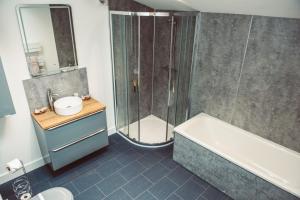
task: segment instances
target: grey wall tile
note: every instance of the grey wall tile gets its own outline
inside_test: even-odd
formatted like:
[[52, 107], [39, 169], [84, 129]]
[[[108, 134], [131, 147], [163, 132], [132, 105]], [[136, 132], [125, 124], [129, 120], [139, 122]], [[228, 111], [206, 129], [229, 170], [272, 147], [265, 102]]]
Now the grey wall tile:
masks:
[[23, 80], [23, 84], [25, 91], [30, 110], [32, 112], [35, 108], [39, 108], [44, 106], [48, 106], [47, 93], [47, 89], [52, 89], [54, 93], [57, 93], [61, 97], [72, 95], [77, 92], [80, 96], [89, 94], [87, 78], [86, 68], [80, 68], [80, 69], [68, 72], [47, 76]]
[[155, 23], [155, 51], [154, 56], [155, 60], [154, 64], [154, 68], [153, 95], [153, 103], [152, 114], [164, 120], [167, 120], [168, 105], [169, 79], [169, 69], [168, 71], [169, 63], [170, 50], [171, 30], [171, 23], [169, 22], [170, 18], [168, 17], [163, 17], [159, 18], [156, 18]]
[[[73, 27], [72, 21], [73, 20], [69, 18], [69, 12], [67, 8], [50, 8], [52, 22], [55, 41], [56, 48], [59, 62], [59, 67], [74, 66], [76, 65], [77, 61], [74, 55], [74, 52], [76, 55], [76, 49], [73, 49], [72, 32], [70, 24], [70, 20]], [[68, 8], [71, 10], [71, 7]]]
[[238, 83], [243, 56], [251, 17], [244, 15], [219, 14], [205, 13], [201, 13], [201, 19], [197, 20], [196, 31], [196, 38], [194, 46], [194, 58], [193, 63], [194, 71], [192, 79], [191, 96], [191, 114], [192, 116], [202, 111], [226, 121], [230, 120]]
[[300, 58], [300, 19], [290, 19], [263, 17], [254, 17], [250, 36], [238, 94], [232, 123], [235, 125], [285, 146], [300, 152], [300, 79], [300, 72], [299, 68]]
[[109, 9], [112, 10], [126, 11], [141, 12], [148, 12], [153, 11], [153, 9], [149, 7], [139, 3], [133, 0], [110, 0], [108, 1], [109, 5]]

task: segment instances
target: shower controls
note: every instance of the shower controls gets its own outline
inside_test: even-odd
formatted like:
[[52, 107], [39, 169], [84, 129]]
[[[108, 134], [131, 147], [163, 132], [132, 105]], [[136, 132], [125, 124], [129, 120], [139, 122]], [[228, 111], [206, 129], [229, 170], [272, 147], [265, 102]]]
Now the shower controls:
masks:
[[132, 82], [134, 94], [135, 92], [136, 94], [138, 85], [138, 80], [134, 79]]

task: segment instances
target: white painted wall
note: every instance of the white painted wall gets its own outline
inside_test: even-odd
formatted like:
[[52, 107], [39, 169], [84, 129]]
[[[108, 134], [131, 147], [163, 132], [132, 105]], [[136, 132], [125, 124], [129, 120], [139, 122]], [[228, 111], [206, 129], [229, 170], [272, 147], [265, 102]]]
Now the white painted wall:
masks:
[[5, 168], [5, 164], [14, 158], [18, 158], [24, 161], [29, 171], [44, 164], [41, 155], [30, 116], [29, 110], [22, 83], [22, 80], [30, 78], [26, 63], [25, 55], [23, 51], [22, 41], [19, 29], [15, 8], [17, 4], [43, 3], [62, 4], [62, 3], [71, 5], [73, 14], [74, 31], [79, 65], [87, 67], [88, 78], [91, 96], [103, 102], [107, 105], [107, 114], [108, 128], [114, 132], [113, 92], [112, 83], [109, 26], [109, 18], [108, 7], [100, 4], [98, 0], [91, 0], [87, 1], [79, 0], [0, 0], [0, 56], [1, 56], [8, 83], [15, 107], [16, 111], [15, 115], [0, 118], [0, 184], [9, 178], [8, 177]]
[[172, 9], [183, 10], [196, 10], [204, 12], [225, 13], [239, 14], [256, 15], [277, 17], [300, 18], [300, 0], [162, 0], [134, 0], [138, 2], [143, 3], [153, 8], [158, 9], [164, 9], [168, 10]]
[[31, 44], [36, 43], [40, 44], [42, 48], [42, 52], [39, 54], [45, 62], [45, 66], [48, 71], [57, 71], [59, 68], [59, 62], [57, 53], [52, 21], [51, 17], [50, 8], [44, 7], [46, 8], [22, 8], [20, 12], [22, 17], [24, 32], [26, 36], [26, 40], [27, 44]]

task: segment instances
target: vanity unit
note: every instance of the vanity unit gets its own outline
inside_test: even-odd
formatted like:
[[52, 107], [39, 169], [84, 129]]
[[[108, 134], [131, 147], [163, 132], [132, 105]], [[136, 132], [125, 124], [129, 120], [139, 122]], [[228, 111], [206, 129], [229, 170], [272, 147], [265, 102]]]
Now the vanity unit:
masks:
[[82, 111], [74, 115], [68, 116], [61, 116], [52, 111], [48, 111], [45, 113], [38, 115], [32, 114], [32, 116], [39, 144], [45, 161], [50, 164], [53, 170], [56, 170], [73, 162], [87, 155], [108, 145], [108, 139], [105, 108], [105, 105], [93, 99], [83, 101], [83, 107]]

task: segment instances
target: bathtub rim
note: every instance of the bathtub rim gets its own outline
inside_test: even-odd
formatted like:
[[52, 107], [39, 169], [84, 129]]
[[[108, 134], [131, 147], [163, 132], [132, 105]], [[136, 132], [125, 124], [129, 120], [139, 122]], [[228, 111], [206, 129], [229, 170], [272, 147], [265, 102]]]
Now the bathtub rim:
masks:
[[206, 143], [205, 143], [198, 139], [190, 136], [185, 130], [185, 128], [191, 124], [193, 119], [195, 120], [196, 119], [202, 117], [206, 117], [211, 118], [231, 127], [240, 131], [241, 131], [241, 134], [245, 134], [249, 136], [254, 137], [264, 143], [266, 143], [282, 150], [288, 153], [298, 157], [299, 157], [300, 160], [300, 153], [269, 140], [245, 130], [228, 123], [219, 119], [202, 112], [176, 127], [174, 128], [174, 132], [181, 135], [186, 138], [200, 145], [208, 150], [213, 152], [231, 162], [238, 166], [239, 166], [252, 173], [253, 174], [258, 176], [264, 180], [269, 182], [274, 185], [282, 189], [287, 192], [292, 194], [297, 197], [300, 198], [300, 188], [294, 187], [287, 187], [279, 183], [280, 182], [275, 180], [277, 179], [272, 179], [271, 175], [267, 175], [264, 173], [260, 171], [254, 169], [247, 164], [245, 164], [237, 159], [231, 158], [233, 157], [229, 155], [220, 151], [212, 146]]

